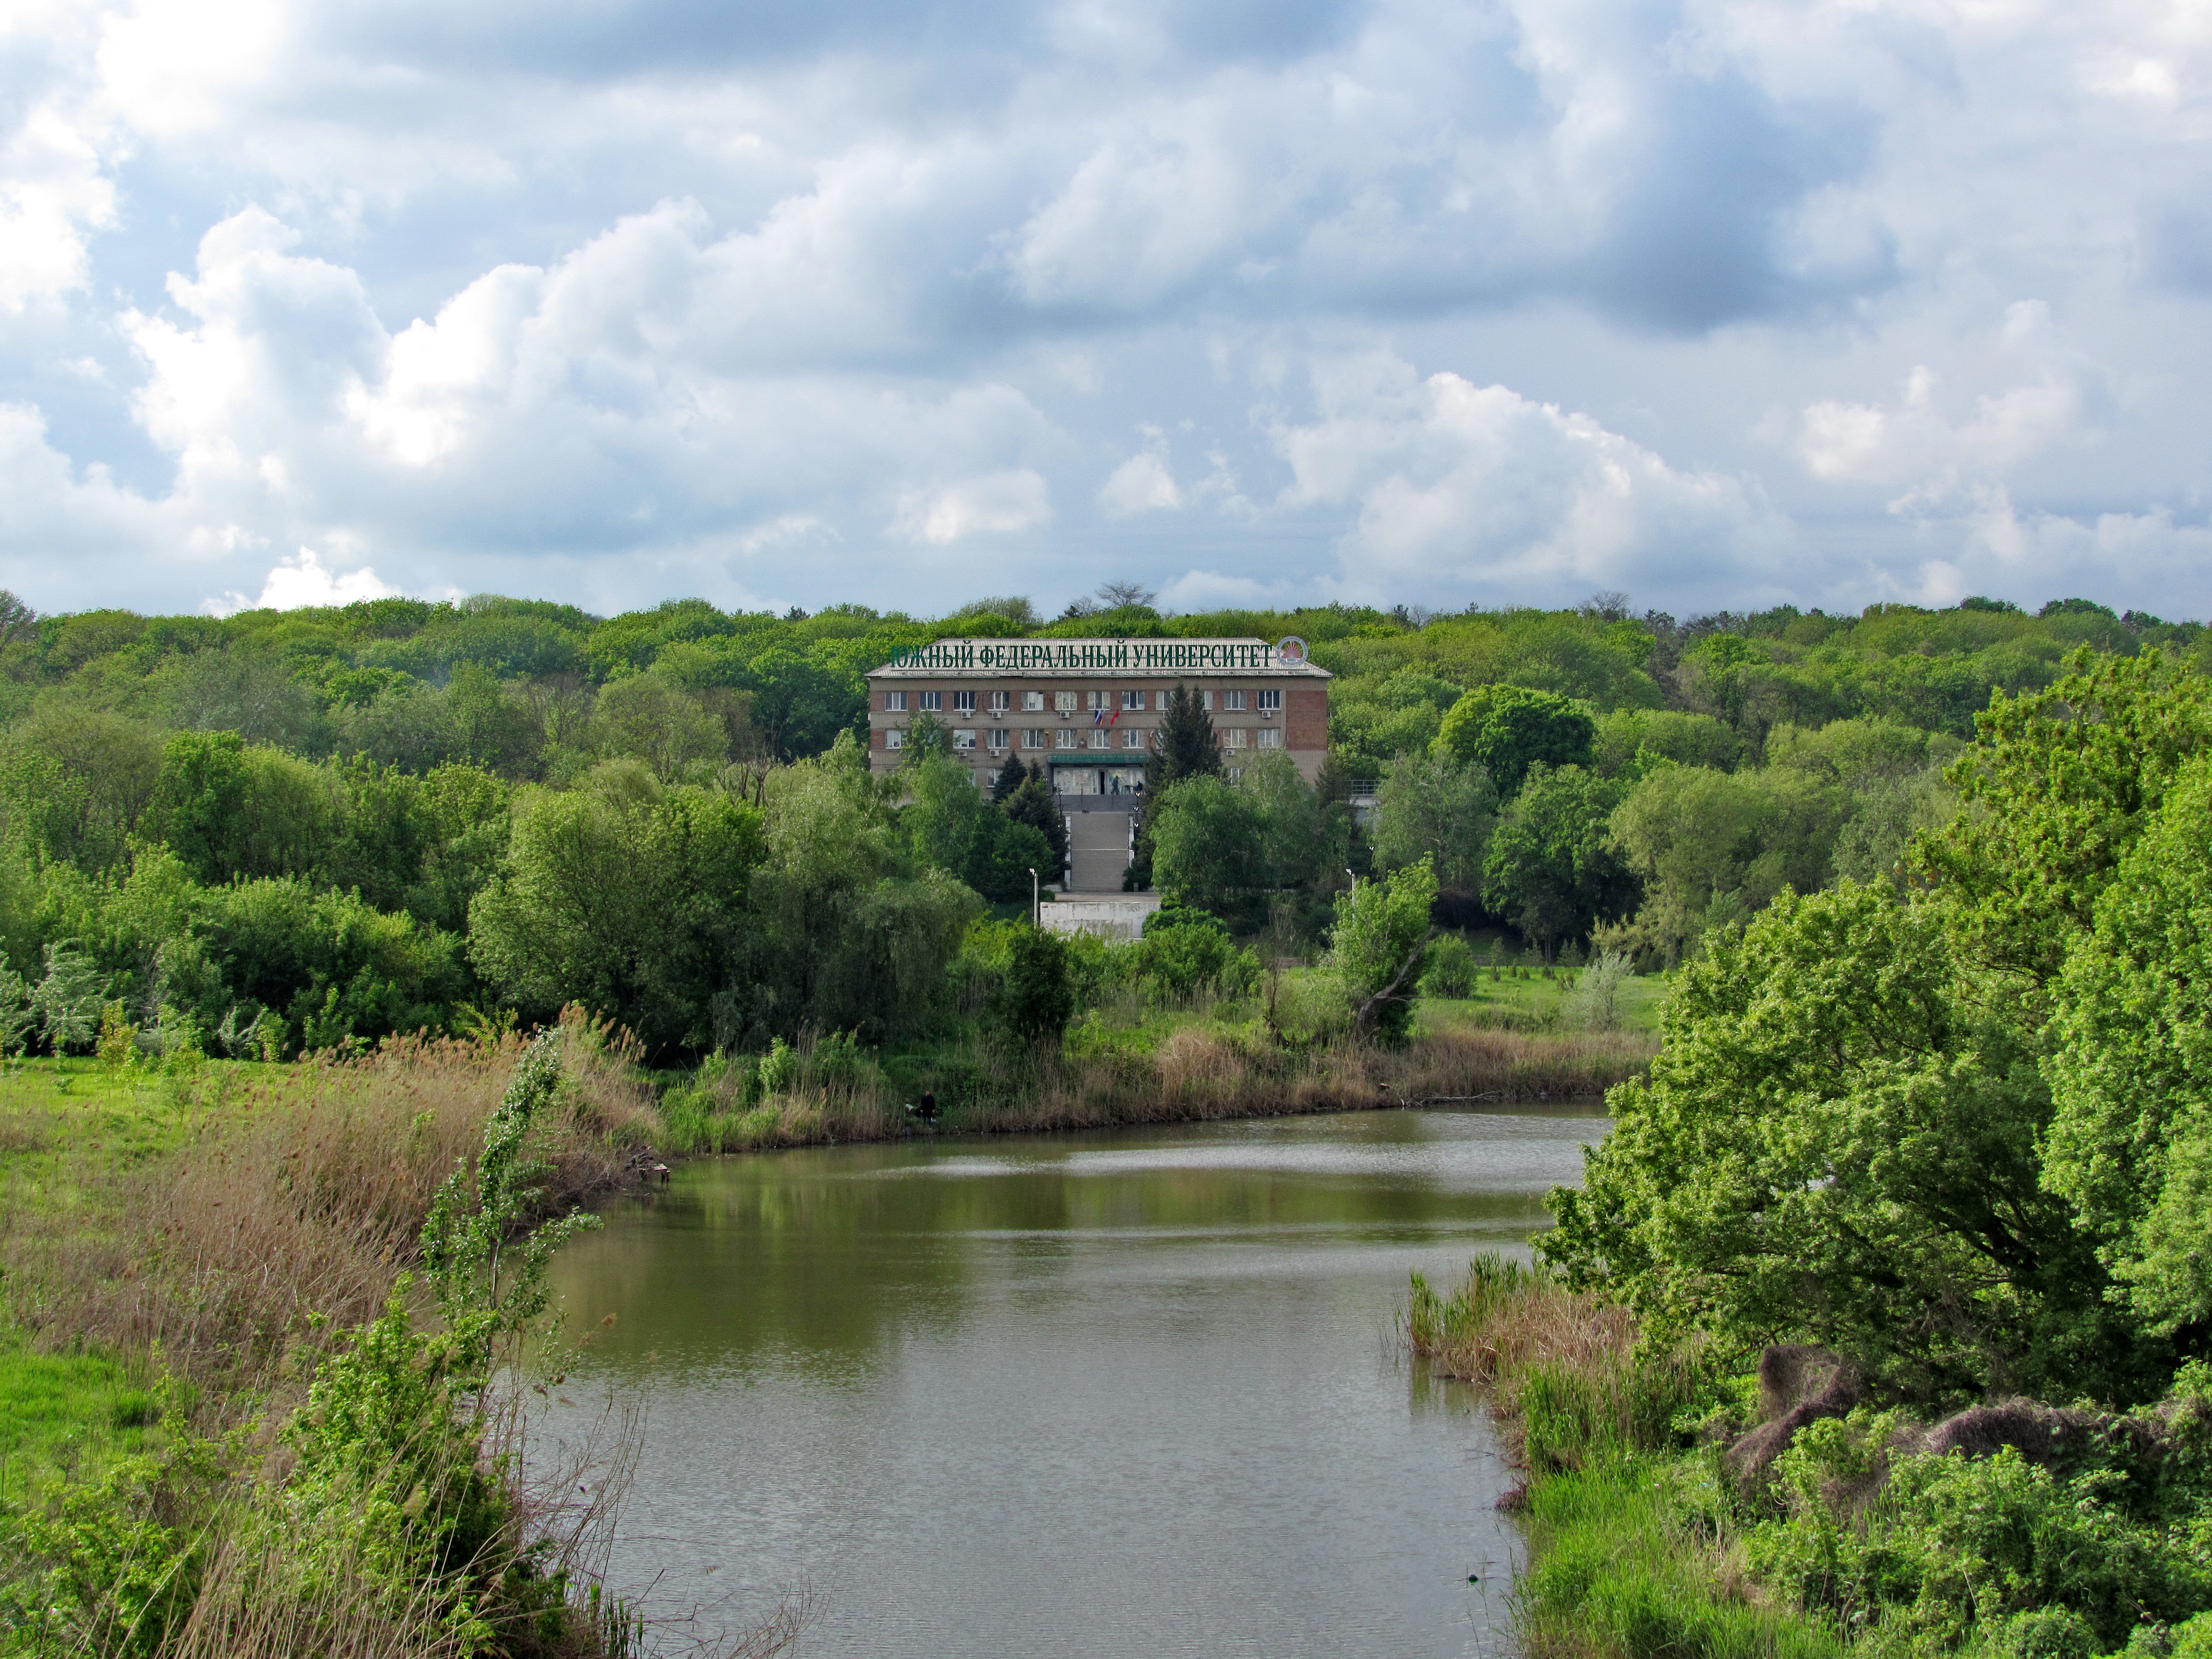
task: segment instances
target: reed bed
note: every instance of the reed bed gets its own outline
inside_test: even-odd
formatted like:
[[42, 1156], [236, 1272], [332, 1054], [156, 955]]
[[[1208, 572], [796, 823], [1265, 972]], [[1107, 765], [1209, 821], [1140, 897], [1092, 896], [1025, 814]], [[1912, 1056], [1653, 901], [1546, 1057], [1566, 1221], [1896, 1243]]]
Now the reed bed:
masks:
[[936, 1095], [943, 1127], [974, 1133], [1026, 1133], [1329, 1112], [1447, 1103], [1535, 1103], [1597, 1099], [1610, 1085], [1641, 1073], [1657, 1048], [1656, 1040], [1634, 1033], [1556, 1034], [1460, 1030], [1419, 1036], [1401, 1048], [1386, 1049], [1344, 1039], [1294, 1048], [1276, 1043], [1255, 1028], [1188, 1027], [1171, 1032], [1148, 1049], [1127, 1046], [1093, 1054], [973, 1042], [906, 1085], [840, 1044], [804, 1042], [792, 1054], [789, 1076], [763, 1091], [750, 1070], [724, 1069], [664, 1098], [661, 1113], [672, 1149], [690, 1152], [730, 1152], [896, 1138], [915, 1131], [914, 1103], [924, 1088]]
[[[11, 1202], [0, 1231], [13, 1319], [45, 1346], [94, 1345], [126, 1355], [160, 1347], [166, 1367], [196, 1385], [215, 1413], [248, 1409], [294, 1346], [373, 1319], [414, 1255], [420, 1227], [441, 1182], [470, 1163], [525, 1044], [512, 1036], [484, 1042], [398, 1037], [358, 1058], [325, 1057], [240, 1084], [235, 1073], [173, 1091], [170, 1109], [182, 1115], [179, 1145], [149, 1164], [114, 1168], [85, 1150], [67, 1205]], [[648, 1152], [658, 1125], [624, 1037], [574, 1012], [564, 1018], [564, 1071], [573, 1084], [538, 1136], [538, 1153], [550, 1165], [542, 1201], [547, 1212], [566, 1210], [615, 1184]]]

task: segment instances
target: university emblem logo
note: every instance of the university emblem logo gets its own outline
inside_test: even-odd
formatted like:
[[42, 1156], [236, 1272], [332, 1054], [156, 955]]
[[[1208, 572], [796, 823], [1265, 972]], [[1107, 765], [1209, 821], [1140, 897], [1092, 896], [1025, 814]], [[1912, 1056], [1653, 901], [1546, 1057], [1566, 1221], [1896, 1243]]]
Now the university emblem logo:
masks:
[[1285, 664], [1303, 664], [1307, 660], [1308, 648], [1305, 641], [1298, 636], [1286, 636], [1277, 642], [1276, 649], [1279, 660]]

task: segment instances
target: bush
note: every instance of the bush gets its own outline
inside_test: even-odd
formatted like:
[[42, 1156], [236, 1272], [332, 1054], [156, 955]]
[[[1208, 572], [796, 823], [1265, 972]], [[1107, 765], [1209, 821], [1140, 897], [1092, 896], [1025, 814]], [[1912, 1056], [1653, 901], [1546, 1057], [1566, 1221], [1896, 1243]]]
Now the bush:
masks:
[[1443, 936], [1431, 947], [1420, 987], [1424, 995], [1463, 1000], [1474, 994], [1480, 969], [1472, 948], [1462, 934], [1452, 933]]

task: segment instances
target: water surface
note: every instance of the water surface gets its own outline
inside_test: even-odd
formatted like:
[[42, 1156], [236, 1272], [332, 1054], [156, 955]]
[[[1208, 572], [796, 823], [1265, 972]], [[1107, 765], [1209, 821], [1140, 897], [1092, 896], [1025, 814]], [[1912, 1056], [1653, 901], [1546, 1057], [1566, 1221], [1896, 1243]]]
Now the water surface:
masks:
[[1606, 1127], [1591, 1108], [1529, 1112], [1399, 1111], [1023, 1139], [918, 1140], [697, 1163], [563, 1250], [555, 1274], [574, 1324], [617, 1315], [570, 1380], [569, 1431], [611, 1388], [645, 1406], [645, 1442], [614, 1565], [617, 1583], [700, 1611], [696, 1633], [743, 1627], [801, 1587], [815, 1601], [801, 1656], [1450, 1656], [1504, 1653], [1505, 1595], [1518, 1539], [1492, 1504], [1510, 1478], [1467, 1393], [1401, 1362], [1390, 1335], [1411, 1267], [1449, 1278], [1479, 1249], [1524, 1249], [1548, 1186], [1579, 1178], [1581, 1146]]

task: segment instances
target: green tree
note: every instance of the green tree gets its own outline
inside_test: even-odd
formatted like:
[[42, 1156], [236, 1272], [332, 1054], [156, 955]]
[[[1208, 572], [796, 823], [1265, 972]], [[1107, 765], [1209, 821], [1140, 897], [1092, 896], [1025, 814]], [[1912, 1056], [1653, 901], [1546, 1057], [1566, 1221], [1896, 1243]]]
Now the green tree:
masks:
[[1172, 786], [1188, 777], [1223, 775], [1224, 768], [1212, 722], [1199, 693], [1180, 684], [1170, 691], [1146, 762], [1145, 784], [1146, 795], [1157, 798]]
[[1059, 1041], [1074, 1012], [1075, 1000], [1066, 944], [1058, 934], [1024, 923], [1016, 929], [1008, 945], [1006, 968], [993, 1000], [992, 1012], [996, 1021], [1017, 1040], [1028, 1042]]
[[1734, 1346], [1796, 1340], [1829, 1344], [1897, 1389], [1923, 1397], [1987, 1389], [2141, 1390], [2160, 1358], [2100, 1306], [2101, 1271], [2062, 1200], [2042, 1186], [2036, 1144], [2051, 1114], [2033, 1035], [1959, 979], [1940, 912], [1882, 890], [1847, 886], [1806, 898], [1786, 893], [1743, 931], [1717, 933], [1682, 974], [1664, 1013], [1664, 1042], [1646, 1079], [1618, 1085], [1607, 1097], [1617, 1127], [1587, 1158], [1582, 1188], [1554, 1190], [1548, 1200], [1559, 1223], [1540, 1249], [1573, 1285], [1624, 1298], [1659, 1340], [1700, 1327]]
[[1152, 837], [1154, 881], [1165, 901], [1224, 915], [1237, 911], [1262, 882], [1261, 860], [1265, 831], [1257, 799], [1218, 776], [1203, 775], [1183, 780], [1147, 806], [1147, 823]]
[[1516, 793], [1534, 766], [1586, 767], [1594, 760], [1596, 724], [1587, 708], [1558, 694], [1509, 684], [1486, 684], [1468, 691], [1444, 716], [1436, 742], [1437, 751], [1485, 769], [1504, 799]]
[[736, 977], [746, 950], [745, 903], [749, 882], [766, 854], [760, 813], [720, 793], [686, 786], [654, 797], [620, 794], [597, 788], [533, 794], [517, 805], [507, 864], [471, 904], [470, 951], [481, 973], [528, 1013], [546, 1017], [570, 1000], [623, 1022], [655, 1048], [707, 1048], [717, 1042], [714, 1000]]
[[1484, 902], [1550, 957], [1559, 941], [1585, 936], [1595, 923], [1632, 909], [1637, 897], [1636, 878], [1611, 842], [1608, 819], [1623, 793], [1620, 784], [1577, 766], [1548, 767], [1539, 762], [1492, 832], [1484, 862]]
[[1849, 796], [1805, 771], [1778, 768], [1730, 773], [1667, 764], [1652, 770], [1632, 788], [1611, 817], [1613, 843], [1643, 884], [1644, 902], [1634, 923], [1635, 943], [1656, 953], [1670, 967], [1714, 924], [1747, 920], [1787, 887], [1814, 891], [1826, 881], [1837, 836], [1851, 808]]
[[633, 757], [644, 761], [665, 783], [682, 782], [701, 773], [709, 776], [729, 759], [729, 731], [722, 717], [705, 706], [701, 699], [659, 673], [646, 673], [615, 679], [600, 690], [592, 717], [588, 740], [596, 753], [606, 757]]
[[1060, 810], [1055, 792], [1040, 768], [1033, 766], [1026, 770], [1024, 779], [1000, 804], [1000, 809], [1012, 821], [1035, 830], [1043, 836], [1049, 848], [1050, 867], [1043, 872], [1048, 879], [1055, 879], [1067, 862], [1068, 838], [1066, 817]]
[[1330, 943], [1330, 959], [1341, 980], [1350, 1006], [1355, 1035], [1398, 1042], [1408, 1033], [1431, 938], [1431, 909], [1438, 890], [1433, 867], [1425, 860], [1360, 884], [1340, 898]]
[[2050, 1133], [2046, 1184], [2069, 1200], [2117, 1281], [2113, 1296], [2160, 1333], [2212, 1321], [2212, 852], [2205, 831], [2212, 818], [2212, 757], [2199, 757], [2184, 766], [2141, 833], [2122, 854], [2097, 907], [2093, 931], [2069, 950], [2056, 992], [2055, 1045], [2049, 1066], [2057, 1105]]
[[1376, 817], [1373, 831], [1374, 861], [1378, 871], [1395, 870], [1429, 858], [1443, 888], [1471, 894], [1480, 890], [1484, 856], [1497, 817], [1497, 793], [1486, 770], [1447, 753], [1405, 755], [1387, 767], [1378, 787]]
[[994, 779], [991, 796], [991, 805], [1001, 807], [1030, 775], [1014, 750], [1010, 748], [1002, 766]]

